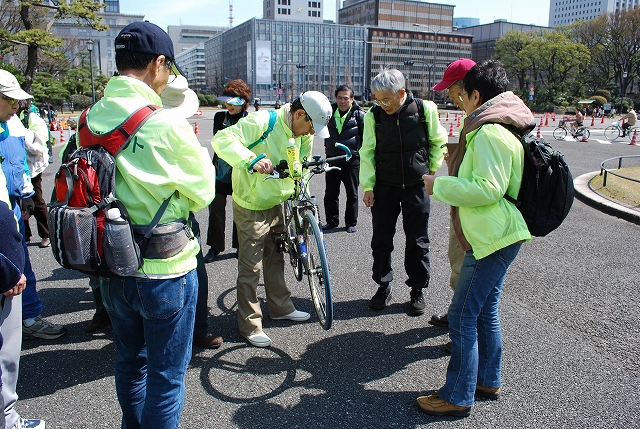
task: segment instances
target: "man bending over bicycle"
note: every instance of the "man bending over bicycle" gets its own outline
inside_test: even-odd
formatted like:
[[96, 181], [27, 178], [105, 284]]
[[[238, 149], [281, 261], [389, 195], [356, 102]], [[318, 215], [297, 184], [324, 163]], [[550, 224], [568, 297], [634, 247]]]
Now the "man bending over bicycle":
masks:
[[626, 114], [621, 116], [620, 121], [623, 122], [622, 127], [625, 137], [627, 134], [628, 129], [635, 126], [636, 125], [637, 115], [633, 108], [631, 106]]
[[264, 174], [271, 174], [279, 161], [287, 158], [287, 147], [289, 140], [293, 138], [302, 159], [311, 155], [314, 134], [322, 138], [330, 137], [326, 126], [332, 114], [332, 107], [326, 96], [316, 91], [306, 91], [290, 103], [273, 112], [277, 115], [272, 131], [268, 131], [271, 113], [264, 109], [241, 119], [235, 124], [216, 133], [212, 140], [212, 146], [217, 155], [233, 167], [232, 182], [233, 213], [238, 235], [238, 273], [237, 284], [238, 320], [240, 333], [252, 345], [258, 347], [269, 347], [272, 341], [262, 330], [262, 314], [257, 294], [257, 288], [262, 268], [268, 309], [271, 319], [280, 320], [305, 321], [310, 318], [309, 313], [296, 310], [284, 278], [284, 255], [277, 251], [273, 233], [284, 231], [284, 219], [281, 205], [294, 193], [295, 185], [291, 178], [264, 181]]

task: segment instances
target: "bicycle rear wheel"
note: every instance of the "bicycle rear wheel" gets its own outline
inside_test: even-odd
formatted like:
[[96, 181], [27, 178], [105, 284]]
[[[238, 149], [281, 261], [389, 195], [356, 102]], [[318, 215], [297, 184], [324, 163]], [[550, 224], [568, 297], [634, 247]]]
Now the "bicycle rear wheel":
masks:
[[567, 131], [566, 129], [562, 127], [557, 127], [553, 132], [553, 137], [557, 140], [564, 140], [567, 135]]
[[289, 253], [290, 263], [293, 269], [294, 275], [297, 281], [301, 281], [303, 275], [302, 264], [302, 260], [300, 256], [298, 240], [297, 237], [296, 232], [293, 206], [291, 200], [287, 200], [284, 204], [284, 211], [285, 223], [287, 226], [287, 233], [289, 238], [288, 243], [290, 243]]
[[619, 136], [619, 129], [615, 126], [609, 126], [605, 129], [604, 134], [606, 139], [610, 141], [612, 141], [618, 138]]
[[333, 302], [328, 260], [323, 236], [316, 219], [312, 213], [306, 213], [303, 226], [307, 255], [305, 266], [307, 276], [309, 281], [309, 285], [312, 299], [320, 325], [326, 330], [331, 328], [333, 320]]

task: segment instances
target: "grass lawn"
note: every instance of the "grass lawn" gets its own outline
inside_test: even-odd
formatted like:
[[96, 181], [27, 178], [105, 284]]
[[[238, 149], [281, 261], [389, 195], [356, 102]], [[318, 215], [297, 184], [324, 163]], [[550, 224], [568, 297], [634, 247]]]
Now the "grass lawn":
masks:
[[[589, 183], [592, 189], [598, 193], [608, 198], [613, 199], [635, 209], [640, 209], [640, 183], [618, 177], [612, 174], [607, 174], [607, 185], [603, 187], [603, 181], [604, 175], [596, 175]], [[635, 179], [640, 181], [640, 166], [635, 167], [631, 167], [615, 170], [616, 174]]]

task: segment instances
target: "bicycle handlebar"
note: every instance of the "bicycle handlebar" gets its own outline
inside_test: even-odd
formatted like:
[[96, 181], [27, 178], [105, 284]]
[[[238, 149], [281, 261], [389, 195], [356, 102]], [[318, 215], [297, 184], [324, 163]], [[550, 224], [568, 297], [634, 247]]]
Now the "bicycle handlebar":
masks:
[[[306, 161], [302, 163], [302, 168], [307, 169], [310, 167], [322, 167], [311, 171], [317, 173], [339, 169], [339, 167], [333, 166], [330, 164], [345, 160], [350, 161], [352, 154], [348, 147], [339, 143], [335, 143], [335, 147], [336, 147], [342, 150], [347, 154], [334, 157], [323, 159], [318, 155], [313, 156], [313, 161]], [[271, 179], [283, 179], [291, 176], [286, 170], [288, 169], [288, 162], [285, 160], [281, 160], [274, 168], [274, 170], [272, 174], [266, 176], [264, 180]]]

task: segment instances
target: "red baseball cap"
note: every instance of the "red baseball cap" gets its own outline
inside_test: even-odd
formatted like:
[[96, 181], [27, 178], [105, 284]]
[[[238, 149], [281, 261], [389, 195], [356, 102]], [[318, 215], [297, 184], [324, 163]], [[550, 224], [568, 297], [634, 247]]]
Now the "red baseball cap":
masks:
[[446, 68], [442, 81], [437, 84], [433, 86], [433, 90], [440, 91], [447, 89], [450, 86], [457, 81], [463, 80], [469, 70], [477, 64], [472, 59], [460, 59], [453, 62]]

